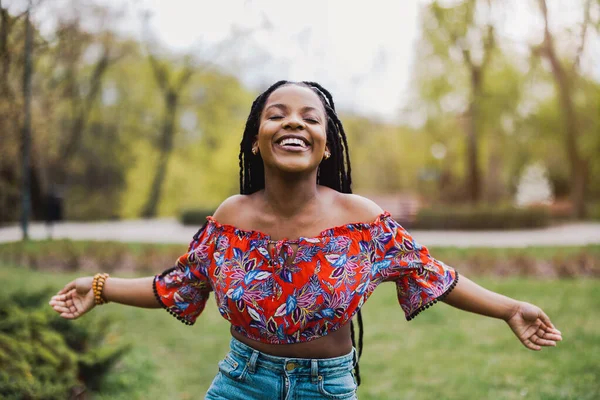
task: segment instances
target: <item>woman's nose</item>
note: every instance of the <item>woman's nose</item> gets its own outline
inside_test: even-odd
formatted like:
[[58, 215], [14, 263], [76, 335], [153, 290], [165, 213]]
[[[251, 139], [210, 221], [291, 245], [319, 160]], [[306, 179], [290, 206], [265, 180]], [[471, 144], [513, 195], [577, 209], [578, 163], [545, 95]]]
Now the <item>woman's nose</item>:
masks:
[[301, 119], [294, 116], [291, 116], [285, 120], [283, 126], [283, 128], [288, 129], [302, 129], [306, 128], [304, 123]]

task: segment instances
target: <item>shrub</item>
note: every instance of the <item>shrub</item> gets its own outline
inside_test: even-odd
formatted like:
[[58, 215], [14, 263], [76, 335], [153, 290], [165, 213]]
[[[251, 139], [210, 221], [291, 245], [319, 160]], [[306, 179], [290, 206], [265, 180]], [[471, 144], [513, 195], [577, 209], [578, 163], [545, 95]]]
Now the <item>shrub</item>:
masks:
[[180, 217], [180, 221], [185, 225], [195, 225], [199, 226], [203, 225], [206, 221], [206, 217], [213, 215], [215, 209], [189, 209], [182, 211]]
[[0, 295], [0, 385], [0, 399], [65, 399], [89, 389], [97, 389], [103, 378], [128, 349], [128, 346], [105, 346], [104, 339], [110, 325], [106, 319], [91, 318], [71, 322], [60, 318], [46, 304], [53, 291], [49, 289], [41, 292], [4, 294]]
[[441, 208], [421, 208], [417, 214], [415, 221], [410, 224], [410, 228], [419, 229], [475, 230], [515, 229], [532, 228], [538, 228], [548, 226], [550, 222], [550, 217], [548, 211], [543, 208], [528, 208], [524, 209], [510, 208], [477, 207], [469, 208], [464, 207], [450, 208], [439, 207]]

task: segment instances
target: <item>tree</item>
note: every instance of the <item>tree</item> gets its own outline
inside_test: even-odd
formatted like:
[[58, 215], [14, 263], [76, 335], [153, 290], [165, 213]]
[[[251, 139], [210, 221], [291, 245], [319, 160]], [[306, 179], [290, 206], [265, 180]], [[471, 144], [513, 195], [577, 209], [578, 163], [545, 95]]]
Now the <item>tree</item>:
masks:
[[[482, 123], [481, 104], [484, 97], [484, 78], [496, 47], [494, 26], [491, 21], [492, 6], [490, 0], [467, 0], [446, 8], [436, 1], [423, 8], [423, 37], [427, 50], [417, 50], [430, 53], [425, 56], [432, 65], [438, 65], [435, 80], [425, 84], [437, 98], [432, 100], [436, 102], [453, 102], [454, 111], [462, 114], [461, 119], [466, 135], [465, 145], [466, 197], [472, 204], [482, 200], [482, 176], [479, 158], [481, 152], [480, 147]], [[465, 104], [461, 111], [456, 103]], [[481, 21], [483, 15], [488, 17]], [[462, 64], [463, 69], [457, 68]], [[423, 75], [424, 80], [429, 78]]]
[[22, 69], [19, 64], [22, 53], [24, 30], [18, 24], [25, 14], [12, 16], [0, 0], [0, 131], [2, 135], [0, 146], [2, 157], [0, 157], [0, 221], [12, 220], [18, 214], [16, 208], [19, 203], [20, 188], [18, 182], [22, 172], [18, 169], [19, 163], [19, 158], [21, 115], [21, 103], [20, 92], [16, 84], [22, 82], [20, 78]]
[[[481, 201], [482, 191], [481, 174], [478, 156], [479, 152], [479, 135], [480, 115], [479, 104], [482, 98], [483, 90], [483, 76], [490, 61], [495, 44], [494, 28], [490, 21], [482, 26], [476, 25], [476, 14], [480, 1], [470, 0], [451, 8], [445, 9], [440, 6], [437, 1], [432, 4], [432, 10], [438, 21], [441, 30], [440, 34], [447, 34], [449, 51], [455, 49], [460, 52], [464, 65], [468, 72], [469, 78], [469, 87], [468, 108], [465, 114], [465, 123], [467, 138], [466, 150], [467, 167], [467, 184], [468, 198], [473, 204]], [[487, 0], [486, 5], [489, 13], [491, 14], [491, 1]], [[481, 53], [477, 61], [475, 54]]]
[[569, 163], [570, 179], [570, 196], [574, 207], [573, 212], [577, 218], [583, 218], [586, 213], [585, 205], [586, 197], [586, 190], [590, 169], [590, 159], [583, 154], [581, 140], [582, 132], [580, 119], [575, 102], [575, 93], [579, 79], [580, 69], [580, 60], [585, 48], [588, 32], [593, 21], [591, 10], [594, 5], [600, 13], [600, 3], [589, 0], [585, 0], [584, 7], [584, 15], [579, 45], [573, 61], [561, 61], [556, 48], [554, 35], [549, 29], [549, 14], [546, 0], [538, 0], [538, 5], [544, 21], [544, 35], [542, 43], [532, 49], [534, 54], [543, 58], [549, 63], [556, 87], [564, 125], [564, 144]]
[[181, 92], [192, 76], [194, 72], [194, 68], [191, 62], [191, 58], [187, 57], [181, 70], [176, 78], [171, 77], [176, 74], [170, 68], [168, 64], [162, 63], [151, 53], [149, 53], [148, 59], [154, 74], [155, 79], [161, 91], [164, 102], [163, 120], [159, 142], [159, 158], [155, 168], [151, 188], [145, 205], [142, 212], [142, 216], [148, 218], [156, 216], [157, 208], [161, 198], [163, 183], [165, 179], [168, 162], [174, 145], [174, 138], [176, 131], [176, 120], [178, 110]]

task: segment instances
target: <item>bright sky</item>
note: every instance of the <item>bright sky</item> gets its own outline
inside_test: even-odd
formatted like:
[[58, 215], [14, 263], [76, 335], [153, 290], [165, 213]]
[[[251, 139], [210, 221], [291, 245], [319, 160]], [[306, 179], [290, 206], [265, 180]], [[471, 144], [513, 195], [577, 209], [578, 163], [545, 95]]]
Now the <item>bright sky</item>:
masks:
[[330, 90], [341, 107], [367, 114], [374, 114], [390, 118], [399, 111], [410, 70], [413, 53], [413, 45], [417, 32], [417, 2], [380, 0], [360, 1], [337, 1], [305, 0], [298, 2], [267, 0], [241, 1], [228, 0], [219, 1], [145, 0], [142, 4], [152, 11], [151, 26], [161, 42], [172, 48], [184, 51], [201, 47], [198, 43], [214, 43], [228, 37], [232, 26], [254, 29], [251, 38], [256, 44], [248, 49], [236, 47], [241, 57], [250, 60], [238, 67], [236, 72], [250, 85], [263, 87], [280, 79], [317, 81]]
[[[240, 32], [236, 41], [225, 46], [227, 57], [218, 58], [249, 86], [263, 88], [279, 79], [317, 81], [330, 90], [341, 108], [390, 120], [395, 119], [410, 98], [409, 87], [418, 31], [418, 8], [430, 0], [304, 0], [295, 2], [276, 0], [97, 0], [123, 10], [124, 16], [116, 23], [120, 29], [139, 38], [143, 37], [141, 10], [148, 10], [151, 14], [149, 24], [155, 42], [175, 52], [195, 54], [201, 58], [206, 54], [214, 54], [215, 44], [231, 36], [232, 27], [237, 27]], [[501, 44], [523, 53], [528, 51], [528, 44], [541, 41], [541, 19], [535, 7], [537, 0], [504, 0], [495, 15], [498, 25]], [[553, 29], [561, 33], [567, 26], [575, 29], [573, 38], [579, 34], [578, 24], [582, 19], [582, 0], [548, 0]], [[588, 48], [587, 71], [600, 79], [600, 45], [596, 34]], [[70, 2], [83, 2], [91, 0], [52, 0], [51, 5], [64, 11]], [[51, 19], [41, 10], [34, 17], [43, 22]], [[566, 44], [565, 49], [575, 49], [573, 42]], [[13, 0], [15, 4], [25, 0]]]

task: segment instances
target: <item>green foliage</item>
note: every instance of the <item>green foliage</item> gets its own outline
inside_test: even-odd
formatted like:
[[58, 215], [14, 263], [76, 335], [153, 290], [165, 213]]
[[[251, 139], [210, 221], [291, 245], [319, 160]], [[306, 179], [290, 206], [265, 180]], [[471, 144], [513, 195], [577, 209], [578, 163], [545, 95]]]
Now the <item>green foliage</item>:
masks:
[[[591, 400], [600, 398], [600, 368], [596, 359], [600, 349], [600, 280], [596, 279], [484, 278], [463, 272], [467, 276], [488, 289], [541, 306], [566, 339], [556, 347], [537, 352], [529, 351], [522, 346], [502, 321], [464, 312], [439, 303], [407, 324], [397, 303], [395, 285], [381, 284], [364, 306], [365, 346], [360, 362], [362, 382], [358, 395], [361, 400], [392, 400], [403, 398], [418, 400], [443, 399], [472, 399]], [[191, 399], [203, 397], [217, 371], [216, 363], [226, 355], [230, 339], [229, 323], [221, 317], [212, 299], [194, 327], [185, 326], [163, 310], [151, 310], [107, 305], [93, 311], [124, 322], [118, 326], [124, 339], [135, 343], [135, 347], [124, 357], [122, 369], [111, 371], [101, 393], [93, 393], [93, 398], [101, 400]], [[26, 287], [30, 290], [50, 284], [58, 287], [75, 275], [13, 268], [0, 264], [0, 280], [9, 287]], [[465, 258], [488, 254], [499, 258], [521, 252], [543, 259], [560, 252], [560, 247], [532, 249], [433, 249], [432, 254], [444, 261], [452, 254]], [[566, 261], [581, 249], [568, 249], [564, 255]], [[597, 245], [591, 252], [599, 254]], [[462, 264], [454, 264], [462, 272]]]
[[538, 228], [548, 226], [550, 222], [550, 216], [547, 210], [543, 208], [528, 208], [522, 209], [502, 207], [487, 207], [447, 207], [425, 208], [419, 210], [415, 221], [410, 227], [417, 229], [443, 229], [466, 230], [522, 229], [527, 228]]
[[68, 321], [58, 317], [46, 303], [54, 290], [46, 290], [26, 292], [3, 292], [0, 298], [0, 375], [0, 397], [8, 399], [54, 399], [61, 400], [87, 389], [97, 389], [104, 378], [129, 348], [125, 345], [106, 345], [105, 340], [110, 325], [108, 318], [79, 321]]
[[180, 220], [182, 224], [187, 225], [202, 226], [206, 221], [206, 217], [213, 215], [215, 209], [188, 209], [181, 212], [180, 216]]

